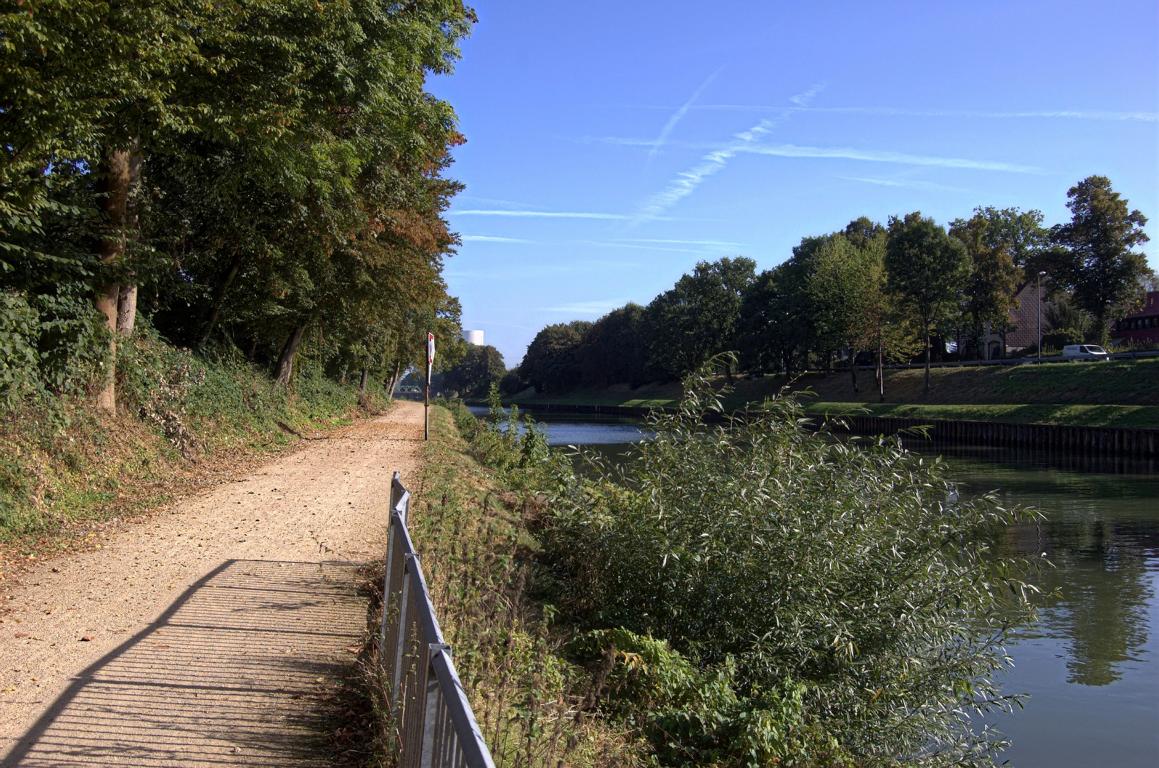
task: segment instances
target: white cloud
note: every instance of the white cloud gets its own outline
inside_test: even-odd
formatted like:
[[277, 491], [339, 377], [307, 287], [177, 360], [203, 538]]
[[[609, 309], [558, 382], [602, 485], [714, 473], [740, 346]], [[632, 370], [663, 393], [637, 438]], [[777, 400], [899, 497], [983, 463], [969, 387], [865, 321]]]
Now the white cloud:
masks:
[[825, 83], [820, 83], [815, 85], [803, 93], [790, 97], [789, 101], [799, 108], [806, 108], [812, 101], [825, 87]]
[[[1045, 172], [1039, 167], [1003, 161], [983, 160], [945, 156], [912, 154], [890, 150], [863, 149], [847, 147], [821, 147], [786, 144], [778, 145], [761, 144], [743, 137], [764, 135], [768, 133], [766, 126], [780, 124], [773, 121], [763, 121], [757, 128], [737, 135], [738, 139], [724, 146], [702, 143], [681, 143], [684, 148], [710, 150], [699, 168], [712, 165], [709, 160], [716, 157], [715, 167], [707, 167], [707, 172], [693, 179], [694, 171], [683, 172], [673, 184], [654, 200], [673, 198], [678, 200], [690, 193], [704, 177], [719, 170], [729, 160], [739, 154], [754, 154], [792, 158], [840, 159], [914, 166], [983, 170], [1030, 174], [1039, 174]], [[619, 137], [588, 138], [588, 140], [625, 146], [646, 146], [647, 140]], [[682, 185], [679, 180], [684, 177], [689, 177]]]
[[671, 115], [663, 127], [660, 133], [653, 143], [648, 154], [650, 161], [667, 142], [677, 124], [681, 121], [703, 92], [717, 77], [724, 68], [720, 67], [704, 80], [688, 100]]
[[521, 210], [495, 209], [468, 209], [464, 210], [452, 210], [449, 215], [468, 216], [479, 216], [525, 218], [615, 220], [625, 220], [631, 217], [622, 214], [602, 212], [563, 211]]
[[733, 241], [694, 239], [671, 239], [649, 238], [626, 238], [615, 242], [638, 244], [685, 245], [702, 247], [708, 249], [734, 249], [747, 247], [745, 244]]
[[461, 242], [477, 242], [498, 243], [521, 244], [532, 244], [534, 241], [522, 238], [501, 236], [481, 235], [461, 235]]
[[563, 303], [558, 305], [540, 308], [540, 311], [544, 311], [558, 313], [588, 315], [593, 316], [601, 316], [621, 307], [629, 302], [629, 298], [594, 300]]
[[[799, 112], [914, 117], [1000, 119], [1050, 119], [1137, 122], [1159, 123], [1159, 112], [1099, 110], [1027, 110], [1017, 111], [954, 109], [931, 109], [876, 106], [843, 106], [811, 107], [799, 104], [793, 107], [749, 104], [698, 104], [690, 107], [690, 111], [722, 111], [784, 113]], [[651, 106], [650, 109], [669, 109], [661, 106]]]
[[1036, 174], [1044, 172], [1037, 167], [1001, 161], [979, 160], [946, 156], [921, 155], [885, 150], [872, 150], [843, 147], [819, 147], [784, 144], [780, 145], [755, 145], [740, 148], [736, 151], [778, 157], [824, 159], [842, 159], [876, 163], [975, 170], [983, 170], [1026, 174]]
[[[679, 174], [667, 187], [642, 206], [633, 219], [636, 223], [656, 220], [662, 214], [695, 191], [704, 180], [724, 169], [735, 155], [766, 135], [775, 127], [788, 118], [786, 114], [777, 118], [763, 120], [748, 130], [735, 134], [731, 142], [723, 147], [709, 151], [696, 166]], [[795, 103], [806, 103], [820, 90], [820, 86], [814, 86], [807, 91], [789, 98]]]
[[885, 178], [850, 176], [837, 176], [838, 179], [886, 187], [922, 189], [944, 191], [967, 192], [972, 190], [920, 180]]

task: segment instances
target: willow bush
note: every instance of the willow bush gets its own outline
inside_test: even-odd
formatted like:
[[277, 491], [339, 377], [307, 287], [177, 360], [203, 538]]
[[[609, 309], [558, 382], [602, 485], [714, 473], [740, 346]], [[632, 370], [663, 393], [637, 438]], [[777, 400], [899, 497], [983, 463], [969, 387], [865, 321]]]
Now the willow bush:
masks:
[[546, 582], [562, 616], [574, 619], [578, 659], [588, 662], [596, 680], [590, 705], [610, 717], [631, 719], [649, 737], [661, 763], [672, 765], [988, 765], [1001, 742], [978, 715], [1019, 703], [999, 690], [992, 675], [1011, 661], [1003, 647], [1010, 629], [1030, 617], [1028, 573], [1033, 563], [999, 558], [992, 549], [1002, 529], [1033, 513], [1003, 507], [995, 496], [959, 500], [941, 462], [905, 451], [897, 440], [841, 441], [808, 425], [800, 405], [785, 396], [746, 413], [726, 414], [704, 373], [688, 379], [679, 409], [649, 419], [656, 439], [638, 445], [627, 461], [612, 466], [589, 454], [583, 471], [558, 471], [540, 531]]

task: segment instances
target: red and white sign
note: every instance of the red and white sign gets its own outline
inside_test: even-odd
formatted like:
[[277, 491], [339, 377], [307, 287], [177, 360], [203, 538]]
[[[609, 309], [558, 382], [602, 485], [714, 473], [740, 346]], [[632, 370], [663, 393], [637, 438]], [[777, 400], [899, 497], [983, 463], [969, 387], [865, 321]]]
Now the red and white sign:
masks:
[[428, 365], [432, 365], [435, 357], [435, 337], [433, 333], [428, 332], [427, 337], [427, 357]]

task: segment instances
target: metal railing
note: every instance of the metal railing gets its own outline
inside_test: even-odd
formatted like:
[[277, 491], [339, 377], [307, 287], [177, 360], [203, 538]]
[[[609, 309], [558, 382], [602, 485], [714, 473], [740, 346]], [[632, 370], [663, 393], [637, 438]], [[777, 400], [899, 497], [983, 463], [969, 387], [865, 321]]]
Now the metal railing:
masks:
[[391, 717], [398, 734], [399, 752], [397, 764], [403, 768], [494, 768], [494, 764], [453, 663], [450, 646], [444, 641], [417, 554], [407, 528], [411, 493], [402, 484], [399, 473], [395, 472], [392, 479], [389, 529], [384, 582], [383, 611], [379, 637], [379, 656], [388, 688], [387, 697]]

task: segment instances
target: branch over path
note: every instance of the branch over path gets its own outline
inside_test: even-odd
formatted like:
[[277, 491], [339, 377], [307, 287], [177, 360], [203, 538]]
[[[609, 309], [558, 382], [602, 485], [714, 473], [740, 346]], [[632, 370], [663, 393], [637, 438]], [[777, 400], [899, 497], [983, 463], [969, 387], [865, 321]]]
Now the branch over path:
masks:
[[41, 564], [10, 589], [0, 623], [0, 766], [191, 766], [195, 765], [292, 767], [330, 764], [323, 745], [326, 698], [351, 667], [365, 627], [366, 604], [357, 594], [356, 568], [384, 551], [390, 475], [397, 468], [406, 478], [417, 475], [422, 435], [422, 408], [418, 403], [399, 402], [383, 417], [341, 429], [270, 464], [246, 478], [186, 501], [118, 534], [101, 549]]

